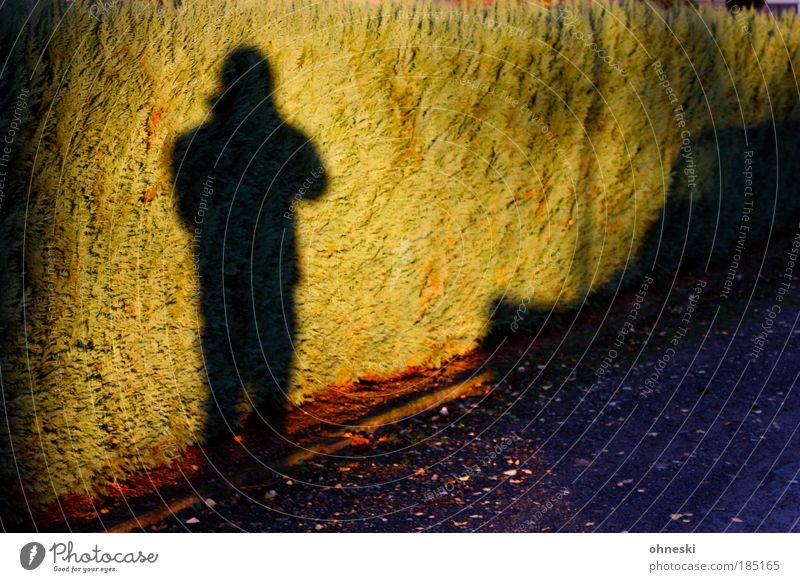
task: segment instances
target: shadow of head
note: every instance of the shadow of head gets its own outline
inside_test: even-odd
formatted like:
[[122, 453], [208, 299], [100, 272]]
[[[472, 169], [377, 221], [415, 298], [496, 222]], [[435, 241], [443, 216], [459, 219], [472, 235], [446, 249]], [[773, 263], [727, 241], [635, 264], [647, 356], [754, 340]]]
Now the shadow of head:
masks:
[[260, 107], [269, 106], [272, 100], [273, 85], [271, 68], [268, 62], [257, 49], [250, 47], [240, 47], [231, 52], [226, 58], [222, 68], [221, 78], [222, 86], [221, 92], [208, 101], [215, 114], [229, 115], [238, 113], [247, 114], [254, 114]]

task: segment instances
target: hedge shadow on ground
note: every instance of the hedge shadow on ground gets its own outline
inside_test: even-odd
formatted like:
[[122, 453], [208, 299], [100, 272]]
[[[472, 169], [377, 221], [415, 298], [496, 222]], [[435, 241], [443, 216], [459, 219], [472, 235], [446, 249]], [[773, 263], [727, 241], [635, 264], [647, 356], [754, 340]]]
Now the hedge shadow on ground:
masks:
[[[546, 329], [561, 333], [570, 328], [584, 307], [608, 303], [621, 290], [639, 288], [645, 277], [652, 277], [658, 285], [667, 286], [677, 273], [703, 273], [714, 267], [726, 269], [724, 285], [733, 286], [739, 262], [751, 247], [761, 246], [772, 238], [797, 229], [800, 216], [800, 167], [796, 162], [800, 152], [800, 122], [785, 121], [751, 126], [742, 126], [703, 133], [689, 144], [685, 157], [679, 156], [672, 168], [670, 186], [660, 217], [647, 232], [642, 243], [623, 271], [587, 295], [572, 308], [565, 310], [534, 308], [529, 298], [501, 297], [492, 302], [486, 313], [492, 324], [481, 345], [488, 352], [519, 334], [537, 335]], [[581, 279], [588, 281], [596, 266], [576, 258], [572, 264]], [[697, 178], [690, 181], [692, 167]]]

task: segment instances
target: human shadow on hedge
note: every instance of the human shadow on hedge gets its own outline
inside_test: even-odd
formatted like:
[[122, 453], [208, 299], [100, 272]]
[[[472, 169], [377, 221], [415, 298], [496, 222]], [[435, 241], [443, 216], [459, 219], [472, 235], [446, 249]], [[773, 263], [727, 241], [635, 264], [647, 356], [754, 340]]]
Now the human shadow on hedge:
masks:
[[322, 162], [309, 138], [286, 122], [275, 108], [270, 65], [256, 49], [245, 47], [233, 51], [224, 62], [221, 94], [211, 100], [211, 120], [178, 140], [173, 153], [173, 167], [180, 214], [194, 241], [194, 258], [202, 304], [201, 342], [210, 393], [208, 404], [208, 436], [214, 436], [223, 426], [229, 430], [242, 423], [255, 408], [271, 414], [266, 420], [277, 430], [290, 378], [296, 328], [294, 294], [299, 277], [295, 236], [296, 208], [302, 200], [320, 197], [326, 188], [326, 177]]

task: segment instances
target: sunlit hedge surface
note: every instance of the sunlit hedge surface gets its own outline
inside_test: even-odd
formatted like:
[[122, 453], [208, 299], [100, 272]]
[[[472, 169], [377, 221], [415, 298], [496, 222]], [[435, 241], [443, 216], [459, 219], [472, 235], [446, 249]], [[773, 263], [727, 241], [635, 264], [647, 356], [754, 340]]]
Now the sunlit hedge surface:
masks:
[[2, 499], [24, 508], [13, 484], [23, 481], [27, 502], [38, 503], [69, 492], [93, 491], [130, 471], [158, 464], [242, 418], [254, 403], [300, 402], [328, 385], [396, 374], [410, 367], [438, 365], [475, 347], [501, 320], [492, 312], [498, 304], [525, 314], [575, 306], [590, 292], [614, 289], [649, 272], [668, 273], [683, 262], [728, 264], [739, 249], [791, 224], [797, 214], [797, 149], [799, 28], [796, 17], [682, 11], [659, 12], [642, 3], [588, 11], [577, 6], [458, 8], [437, 5], [333, 3], [296, 1], [182, 2], [181, 8], [124, 0], [102, 4], [73, 3], [38, 10], [24, 25], [1, 8], [3, 61], [0, 89], [2, 156], [0, 281], [3, 407], [2, 472], [9, 484]]

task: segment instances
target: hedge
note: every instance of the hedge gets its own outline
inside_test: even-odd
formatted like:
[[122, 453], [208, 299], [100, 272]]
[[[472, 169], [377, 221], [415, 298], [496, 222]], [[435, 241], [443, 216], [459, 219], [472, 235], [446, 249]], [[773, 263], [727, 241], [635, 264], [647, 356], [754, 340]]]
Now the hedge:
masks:
[[420, 3], [320, 3], [295, 0], [183, 1], [179, 7], [125, 0], [111, 3], [57, 3], [38, 10], [26, 23], [3, 8], [0, 140], [15, 132], [7, 154], [0, 211], [0, 331], [4, 424], [0, 455], [7, 507], [38, 506], [70, 492], [94, 494], [128, 473], [161, 464], [186, 447], [230, 430], [254, 411], [301, 403], [326, 386], [396, 375], [409, 368], [440, 365], [475, 348], [497, 323], [497, 305], [524, 305], [526, 313], [571, 308], [590, 294], [615, 289], [651, 270], [667, 273], [681, 264], [731, 260], [746, 221], [748, 245], [790, 225], [797, 215], [796, 182], [798, 91], [795, 69], [800, 43], [797, 17], [675, 9], [664, 13], [641, 3], [610, 7], [503, 5], [454, 7]]

